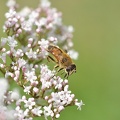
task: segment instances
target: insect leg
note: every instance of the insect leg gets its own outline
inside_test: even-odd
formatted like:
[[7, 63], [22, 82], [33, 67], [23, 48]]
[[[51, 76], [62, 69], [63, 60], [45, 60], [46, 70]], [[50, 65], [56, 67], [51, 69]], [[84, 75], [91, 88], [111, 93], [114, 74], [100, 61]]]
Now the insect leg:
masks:
[[68, 79], [67, 75], [68, 76], [67, 72], [64, 77], [65, 79], [67, 77]]
[[64, 69], [65, 68], [61, 68], [56, 71], [58, 72]]
[[54, 68], [58, 68], [60, 66], [58, 64], [54, 66]]
[[65, 78], [69, 79], [68, 78], [70, 74], [68, 73], [70, 72], [67, 72], [64, 77]]
[[48, 56], [47, 59], [50, 63], [50, 59], [51, 60], [56, 63], [55, 59], [54, 59], [50, 56]]
[[64, 70], [61, 74], [61, 75], [65, 73]]

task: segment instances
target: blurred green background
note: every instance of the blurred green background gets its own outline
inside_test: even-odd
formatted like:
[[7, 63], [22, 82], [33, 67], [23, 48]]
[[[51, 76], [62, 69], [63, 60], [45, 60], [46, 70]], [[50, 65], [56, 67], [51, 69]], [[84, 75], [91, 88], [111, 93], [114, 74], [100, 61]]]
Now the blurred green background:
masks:
[[[71, 91], [75, 93], [76, 97], [80, 100], [82, 99], [85, 104], [86, 105], [82, 107], [82, 111], [78, 111], [76, 107], [69, 107], [61, 113], [59, 120], [74, 120], [72, 119], [79, 120], [120, 120], [120, 0], [63, 0], [51, 0], [53, 6], [63, 13], [63, 20], [64, 24], [69, 25], [73, 25], [74, 29], [75, 29], [74, 36], [73, 40], [75, 49], [79, 52], [79, 59], [75, 62], [77, 66], [77, 73], [69, 77], [69, 83]], [[2, 32], [2, 26], [5, 20], [4, 15], [7, 9], [5, 5], [6, 0], [0, 0], [1, 5], [0, 14], [0, 37], [4, 36]], [[30, 0], [26, 1], [22, 0], [17, 0], [21, 7], [28, 5], [28, 6], [33, 7], [37, 6], [39, 0], [34, 0], [36, 1]]]

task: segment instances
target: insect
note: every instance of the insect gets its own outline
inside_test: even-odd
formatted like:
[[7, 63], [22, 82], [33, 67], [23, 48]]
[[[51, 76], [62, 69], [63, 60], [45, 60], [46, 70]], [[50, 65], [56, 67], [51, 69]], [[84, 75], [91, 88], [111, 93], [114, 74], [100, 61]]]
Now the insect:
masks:
[[53, 45], [49, 45], [47, 51], [51, 54], [52, 54], [53, 57], [52, 58], [49, 54], [47, 58], [49, 62], [49, 60], [51, 60], [57, 64], [53, 67], [56, 68], [60, 67], [59, 68], [57, 71], [58, 72], [62, 70], [64, 70], [66, 74], [65, 74], [64, 78], [68, 78], [69, 76], [70, 75], [75, 72], [76, 72], [76, 66], [73, 62], [70, 56], [63, 50], [57, 46]]

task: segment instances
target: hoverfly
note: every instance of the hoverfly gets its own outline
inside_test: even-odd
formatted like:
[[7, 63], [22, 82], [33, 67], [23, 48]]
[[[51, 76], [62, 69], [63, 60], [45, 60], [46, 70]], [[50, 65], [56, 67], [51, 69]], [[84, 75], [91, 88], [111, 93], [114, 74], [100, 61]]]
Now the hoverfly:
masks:
[[60, 68], [56, 71], [58, 72], [62, 70], [65, 70], [65, 74], [66, 73], [64, 77], [64, 78], [68, 78], [69, 76], [70, 75], [75, 72], [76, 72], [76, 66], [73, 62], [70, 56], [63, 50], [57, 46], [53, 45], [49, 45], [47, 51], [51, 54], [52, 54], [53, 57], [52, 58], [49, 54], [47, 58], [49, 62], [49, 59], [56, 63], [56, 66], [55, 64], [54, 68], [58, 68], [58, 67]]

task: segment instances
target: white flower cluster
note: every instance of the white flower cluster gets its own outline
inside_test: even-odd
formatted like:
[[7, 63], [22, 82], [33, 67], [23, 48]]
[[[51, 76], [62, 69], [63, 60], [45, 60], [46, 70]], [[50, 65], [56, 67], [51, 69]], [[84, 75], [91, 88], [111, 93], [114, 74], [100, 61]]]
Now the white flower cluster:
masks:
[[15, 120], [15, 115], [14, 117], [15, 110], [12, 109], [11, 106], [12, 103], [17, 101], [18, 99], [19, 101], [20, 95], [19, 97], [19, 93], [17, 89], [15, 89], [12, 91], [8, 91], [9, 87], [8, 81], [4, 78], [0, 78], [0, 92], [1, 90], [0, 95], [0, 120]]
[[[15, 0], [9, 0], [9, 4], [7, 4], [9, 8], [9, 11], [5, 14], [6, 20], [5, 24], [3, 27], [3, 31], [7, 33], [8, 36], [12, 36], [14, 35], [19, 42], [27, 49], [29, 48], [33, 48], [39, 46], [40, 42], [38, 43], [39, 40], [43, 38], [48, 40], [46, 43], [44, 41], [45, 47], [48, 43], [47, 42], [48, 42], [60, 45], [62, 47], [69, 52], [71, 49], [72, 51], [73, 44], [72, 40], [73, 34], [72, 36], [73, 31], [73, 27], [71, 26], [67, 26], [63, 25], [62, 20], [62, 16], [61, 12], [58, 12], [56, 8], [51, 8], [50, 3], [48, 0], [41, 0], [41, 4], [35, 9], [34, 10], [27, 7], [23, 8], [22, 10], [18, 12], [16, 11], [17, 7], [16, 8]], [[33, 54], [34, 52], [32, 49], [28, 51], [28, 56], [31, 57], [36, 58], [36, 54], [35, 56], [31, 56], [32, 52]], [[77, 59], [78, 55], [74, 49], [72, 52], [73, 53], [75, 53], [75, 56], [72, 57], [75, 59]], [[43, 59], [44, 57], [43, 52], [46, 52], [42, 50], [41, 56], [42, 55], [43, 55]], [[70, 55], [72, 56], [74, 54]], [[10, 3], [11, 1], [11, 5]], [[51, 39], [52, 37], [52, 41]]]
[[[21, 100], [20, 98], [17, 102], [17, 104], [15, 116], [20, 118], [22, 119], [27, 118], [27, 119], [29, 118], [29, 114], [33, 114], [37, 116], [39, 116], [44, 115], [47, 120], [47, 117], [55, 118], [59, 118], [60, 116], [60, 112], [67, 106], [75, 105], [79, 107], [77, 108], [80, 109], [83, 104], [83, 103], [81, 100], [79, 103], [77, 99], [75, 99], [75, 95], [71, 93], [68, 88], [69, 87], [68, 82], [68, 80], [64, 80], [62, 79], [58, 76], [54, 76], [54, 71], [49, 70], [47, 66], [45, 65], [40, 65], [40, 77], [37, 81], [36, 78], [34, 72], [27, 72], [27, 76], [30, 76], [25, 79], [30, 82], [29, 87], [27, 82], [27, 86], [24, 86], [24, 92], [27, 94], [29, 94], [33, 97], [27, 99], [24, 95]], [[33, 81], [36, 81], [34, 84], [33, 85]], [[24, 110], [21, 108], [24, 107]], [[24, 104], [24, 106], [21, 105]], [[31, 116], [30, 119], [32, 119]]]
[[[67, 50], [71, 54], [71, 58], [77, 59], [78, 53], [72, 49], [73, 45], [72, 40], [72, 35], [73, 29], [71, 26], [67, 26], [63, 25], [62, 20], [62, 16], [61, 12], [58, 12], [56, 8], [51, 8], [51, 3], [47, 0], [41, 0], [41, 4], [34, 10], [27, 7], [23, 8], [21, 11], [17, 12], [17, 8], [18, 6], [15, 0], [9, 0], [7, 4], [9, 11], [5, 15], [6, 19], [5, 23], [3, 27], [3, 31], [7, 34], [7, 38], [1, 38], [0, 49], [0, 71], [9, 82], [14, 82], [23, 89], [25, 95], [20, 98], [19, 92], [12, 91], [8, 91], [8, 84], [4, 84], [4, 89], [0, 90], [2, 91], [0, 101], [2, 105], [0, 108], [2, 115], [0, 113], [0, 118], [4, 118], [7, 113], [2, 108], [2, 106], [10, 105], [14, 103], [16, 107], [14, 111], [14, 117], [18, 120], [31, 120], [35, 117], [43, 116], [46, 118], [51, 117], [52, 119], [60, 117], [60, 113], [65, 107], [74, 105], [78, 106], [78, 109], [81, 109], [81, 106], [84, 105], [82, 101], [78, 102], [78, 101], [69, 89], [68, 81], [67, 79], [63, 80], [60, 76], [56, 76], [56, 70], [50, 70], [45, 63], [46, 58], [48, 54], [47, 50], [46, 50], [51, 43], [56, 45], [56, 44]], [[9, 110], [5, 107], [7, 111]], [[1, 83], [0, 86], [2, 89]]]

